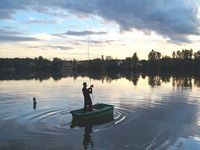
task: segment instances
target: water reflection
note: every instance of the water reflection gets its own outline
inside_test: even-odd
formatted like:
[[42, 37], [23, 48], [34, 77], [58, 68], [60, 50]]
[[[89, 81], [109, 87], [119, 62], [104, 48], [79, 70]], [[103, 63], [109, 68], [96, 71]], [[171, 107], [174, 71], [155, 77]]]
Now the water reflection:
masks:
[[83, 120], [79, 120], [76, 118], [72, 118], [72, 121], [70, 126], [72, 129], [76, 127], [83, 127], [84, 129], [83, 139], [83, 143], [84, 149], [88, 149], [89, 145], [92, 148], [94, 148], [94, 144], [93, 139], [94, 138], [93, 127], [104, 124], [110, 122], [114, 120], [114, 118], [113, 114], [111, 115], [109, 115], [105, 117], [105, 116], [102, 118], [95, 119], [82, 121]]
[[187, 139], [183, 138], [178, 138], [178, 140], [174, 144], [169, 146], [168, 150], [199, 150], [200, 148], [200, 139], [197, 137], [191, 137]]
[[[83, 142], [84, 149], [88, 149], [88, 146], [94, 147], [93, 141], [93, 137], [91, 136], [95, 136], [91, 133], [93, 133], [92, 126], [93, 125], [89, 124], [85, 123], [83, 127], [84, 127]], [[75, 128], [76, 126], [76, 125], [72, 123], [71, 128]]]
[[[187, 139], [191, 137], [200, 137], [200, 109], [199, 95], [200, 77], [196, 75], [191, 76], [183, 75], [167, 75], [157, 74], [151, 75], [132, 73], [128, 73], [120, 74], [118, 73], [114, 75], [104, 74], [97, 75], [90, 74], [89, 78], [82, 74], [71, 74], [65, 76], [55, 75], [57, 77], [51, 77], [47, 80], [36, 79], [24, 80], [19, 80], [19, 77], [14, 78], [18, 80], [0, 81], [0, 141], [4, 141], [0, 143], [0, 149], [10, 149], [21, 150], [28, 149], [32, 150], [39, 149], [71, 149], [78, 150], [83, 148], [87, 149], [91, 148], [117, 150], [126, 149], [130, 150], [157, 149], [165, 150], [169, 147], [175, 147], [183, 141], [188, 145]], [[91, 79], [94, 85], [95, 83], [94, 103], [105, 103], [115, 105], [114, 118], [114, 122], [112, 119], [109, 123], [95, 122], [79, 122], [71, 118], [70, 111], [83, 107], [81, 87], [83, 81]], [[34, 96], [41, 101], [37, 104], [29, 98]], [[200, 145], [198, 139], [195, 145]], [[178, 87], [188, 87], [183, 89]], [[193, 146], [191, 143], [189, 150]], [[71, 129], [70, 126], [76, 129]]]
[[85, 132], [83, 136], [84, 136], [83, 142], [84, 148], [85, 149], [87, 149], [89, 145], [92, 147], [94, 147], [93, 142], [93, 140], [91, 134], [93, 131], [92, 130], [92, 126], [88, 125], [84, 127], [85, 129], [84, 130]]
[[194, 85], [197, 85], [195, 86], [200, 87], [200, 78], [194, 78]]
[[192, 85], [192, 77], [174, 77], [172, 80], [172, 84], [175, 88], [175, 86], [178, 87], [190, 87], [191, 89]]
[[161, 84], [161, 81], [160, 76], [149, 76], [148, 82], [151, 87], [158, 86], [162, 85]]
[[[200, 127], [197, 124], [199, 108], [196, 103], [192, 103], [192, 99], [187, 92], [177, 93], [172, 92], [168, 95], [163, 97], [159, 100], [159, 98], [155, 98], [156, 100], [149, 103], [147, 101], [142, 104], [141, 103], [136, 107], [133, 99], [126, 100], [125, 102], [121, 103], [120, 108], [123, 108], [127, 115], [127, 124], [120, 124], [120, 132], [118, 129], [114, 129], [103, 135], [102, 139], [105, 139], [101, 142], [106, 144], [106, 139], [113, 139], [111, 141], [119, 141], [110, 149], [118, 149], [116, 150], [124, 149], [128, 149], [141, 150], [145, 149], [154, 150], [154, 149], [163, 150], [168, 149], [169, 145], [174, 145], [179, 138], [179, 137], [186, 138], [193, 137], [199, 135], [199, 131]], [[120, 135], [120, 141], [113, 134], [116, 135]], [[189, 148], [192, 149], [192, 143]], [[134, 109], [132, 113], [129, 112]], [[112, 134], [112, 136], [108, 135]]]
[[79, 77], [89, 77], [90, 79], [97, 80], [101, 80], [102, 83], [107, 82], [105, 83], [110, 83], [114, 80], [118, 80], [122, 78], [126, 78], [127, 80], [132, 82], [134, 86], [136, 86], [141, 78], [141, 79], [145, 79], [147, 75], [148, 79], [148, 82], [149, 86], [153, 87], [157, 86], [161, 86], [162, 83], [170, 83], [172, 79], [172, 86], [175, 87], [191, 87], [194, 85], [198, 87], [200, 87], [200, 78], [198, 74], [191, 75], [191, 74], [186, 75], [174, 74], [151, 74], [126, 72], [116, 73], [118, 72], [108, 73], [103, 72], [95, 73], [91, 73], [93, 72], [87, 73], [83, 72], [83, 73], [72, 72], [58, 73], [31, 73], [25, 72], [27, 73], [14, 73], [10, 74], [0, 73], [0, 80], [18, 80], [25, 79], [29, 80], [33, 79], [41, 81], [46, 80], [52, 78], [56, 81], [58, 81], [62, 79], [62, 78], [71, 77], [75, 80]]
[[139, 80], [140, 76], [139, 74], [135, 73], [131, 73], [126, 75], [126, 79], [127, 79], [132, 82], [134, 86], [136, 86]]

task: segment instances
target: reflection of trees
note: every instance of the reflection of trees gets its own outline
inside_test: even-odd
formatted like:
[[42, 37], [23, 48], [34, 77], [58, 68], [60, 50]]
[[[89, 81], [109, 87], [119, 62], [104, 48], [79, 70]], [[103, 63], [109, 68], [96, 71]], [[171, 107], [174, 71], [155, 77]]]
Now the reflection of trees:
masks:
[[130, 74], [126, 74], [126, 79], [127, 79], [133, 83], [133, 85], [135, 85], [136, 86], [138, 82], [140, 75], [137, 73], [132, 73]]
[[194, 80], [194, 85], [198, 87], [200, 87], [200, 77], [195, 77]]
[[112, 80], [116, 80], [121, 78], [120, 74], [119, 73], [115, 73], [111, 74], [113, 73], [108, 73], [105, 78], [108, 83], [112, 82]]
[[52, 78], [56, 81], [60, 80], [62, 78], [62, 74], [58, 72], [54, 72], [52, 75]]
[[[162, 82], [166, 82], [164, 83], [170, 82], [171, 77], [172, 79], [172, 86], [175, 87], [192, 87], [193, 85], [200, 87], [200, 78], [198, 74], [191, 74], [193, 73], [188, 74], [176, 73], [177, 74], [163, 73], [156, 74], [145, 72], [141, 73], [135, 72], [112, 72], [114, 71], [106, 72], [78, 72], [71, 71], [65, 72], [57, 72], [53, 71], [55, 72], [13, 72], [15, 73], [7, 72], [0, 72], [0, 80], [23, 80], [21, 79], [31, 80], [35, 79], [40, 81], [47, 80], [52, 77], [55, 81], [62, 79], [62, 78], [73, 77], [74, 81], [78, 77], [87, 77], [94, 80], [100, 80], [103, 82], [101, 83], [107, 82], [109, 83], [113, 81], [113, 80], [117, 80], [121, 78], [125, 78], [129, 81], [133, 83], [133, 85], [137, 85], [140, 75], [144, 80], [147, 76], [148, 78], [148, 84], [152, 87], [156, 86], [160, 86]], [[194, 84], [193, 82], [192, 84], [192, 79], [194, 79]]]
[[141, 76], [144, 80], [146, 78], [146, 74], [143, 74], [142, 72]]
[[162, 81], [163, 82], [168, 83], [166, 82], [170, 82], [170, 80], [171, 76], [169, 74], [168, 76], [164, 75], [160, 77]]
[[132, 79], [132, 81], [133, 85], [137, 85], [137, 84], [139, 77], [140, 76], [134, 76]]
[[192, 78], [190, 77], [173, 77], [172, 82], [173, 87], [176, 87], [174, 86], [179, 87], [192, 87]]
[[40, 81], [41, 82], [46, 79], [49, 79], [51, 76], [51, 74], [41, 73], [37, 73], [35, 77], [35, 79]]
[[151, 87], [158, 86], [162, 85], [161, 84], [161, 81], [160, 76], [149, 76], [148, 83]]
[[23, 79], [30, 80], [34, 79], [36, 80], [40, 80], [40, 81], [49, 79], [51, 76], [51, 74], [49, 73], [32, 72], [0, 72], [0, 80], [25, 80]]

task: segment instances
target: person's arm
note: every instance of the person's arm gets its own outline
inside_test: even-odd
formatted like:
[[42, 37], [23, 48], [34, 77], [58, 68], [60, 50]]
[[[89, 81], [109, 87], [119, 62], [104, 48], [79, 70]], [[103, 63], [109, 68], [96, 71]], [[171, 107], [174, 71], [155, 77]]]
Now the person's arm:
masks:
[[88, 91], [91, 95], [92, 93], [92, 88], [90, 88], [92, 87], [88, 88]]

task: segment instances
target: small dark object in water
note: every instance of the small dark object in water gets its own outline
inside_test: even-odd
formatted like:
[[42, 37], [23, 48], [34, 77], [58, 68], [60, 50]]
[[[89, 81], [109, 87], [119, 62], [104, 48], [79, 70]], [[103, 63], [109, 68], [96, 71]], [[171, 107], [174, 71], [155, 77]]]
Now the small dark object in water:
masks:
[[33, 103], [36, 104], [37, 102], [36, 103], [36, 99], [37, 98], [33, 97]]
[[33, 97], [33, 108], [35, 111], [37, 103], [36, 100], [36, 99], [37, 98]]

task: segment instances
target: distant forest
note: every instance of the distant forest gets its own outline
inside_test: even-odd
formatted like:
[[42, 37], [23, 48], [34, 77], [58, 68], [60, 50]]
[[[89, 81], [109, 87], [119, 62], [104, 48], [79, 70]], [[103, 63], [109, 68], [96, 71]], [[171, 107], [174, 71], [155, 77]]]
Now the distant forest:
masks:
[[194, 52], [191, 48], [190, 50], [184, 49], [185, 50], [173, 52], [171, 56], [164, 56], [159, 52], [153, 50], [152, 49], [148, 55], [148, 60], [140, 60], [137, 55], [137, 53], [134, 53], [133, 56], [122, 59], [114, 59], [110, 56], [103, 57], [103, 54], [101, 58], [94, 59], [81, 61], [73, 60], [62, 60], [58, 58], [51, 60], [46, 59], [41, 56], [37, 58], [31, 59], [33, 58], [0, 58], [0, 71], [5, 73], [6, 72], [64, 72], [68, 71], [83, 72], [89, 72], [87, 71], [94, 72], [92, 71], [99, 72], [129, 72], [152, 73], [177, 73], [175, 72], [184, 73], [200, 73], [200, 51]]

